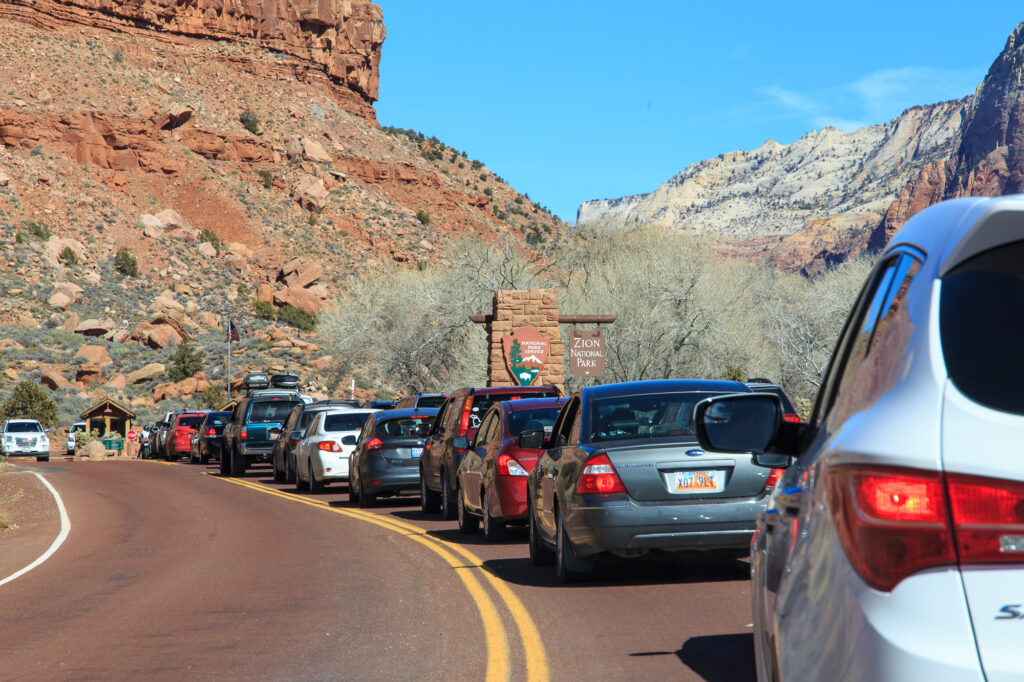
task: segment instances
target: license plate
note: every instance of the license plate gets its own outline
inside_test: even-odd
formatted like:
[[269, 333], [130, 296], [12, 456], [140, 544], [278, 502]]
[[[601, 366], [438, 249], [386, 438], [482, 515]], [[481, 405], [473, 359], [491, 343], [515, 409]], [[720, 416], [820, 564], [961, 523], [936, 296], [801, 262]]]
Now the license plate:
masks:
[[669, 491], [677, 493], [719, 492], [724, 488], [724, 470], [686, 470], [673, 472], [670, 483]]
[[419, 458], [421, 455], [423, 448], [411, 448], [411, 454], [412, 458]]

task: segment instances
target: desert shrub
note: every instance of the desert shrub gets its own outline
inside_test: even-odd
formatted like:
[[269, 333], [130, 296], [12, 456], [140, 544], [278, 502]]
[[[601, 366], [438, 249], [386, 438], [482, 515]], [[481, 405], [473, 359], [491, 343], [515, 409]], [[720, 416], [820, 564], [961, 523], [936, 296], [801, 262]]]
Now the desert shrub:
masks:
[[177, 348], [170, 358], [172, 365], [168, 372], [168, 376], [171, 381], [177, 382], [193, 376], [198, 372], [202, 370], [202, 361], [203, 357], [200, 352], [192, 348], [188, 339], [185, 339]]
[[267, 302], [257, 300], [253, 302], [253, 308], [258, 318], [266, 320], [274, 320], [277, 316], [273, 305]]
[[416, 212], [416, 219], [423, 225], [428, 225], [430, 222], [430, 218], [429, 213], [422, 209]]
[[47, 241], [52, 235], [50, 229], [44, 223], [36, 221], [25, 221], [25, 227], [28, 234], [32, 239], [40, 241]]
[[261, 169], [256, 172], [262, 179], [263, 184], [264, 188], [269, 189], [273, 186], [273, 175], [270, 171]]
[[207, 229], [203, 229], [200, 233], [199, 238], [199, 243], [208, 242], [214, 247], [219, 255], [221, 246], [220, 238], [211, 230]]
[[66, 246], [59, 255], [59, 260], [69, 267], [75, 266], [79, 263], [77, 254], [71, 246]]
[[473, 170], [478, 170], [484, 165], [478, 160], [472, 160], [471, 162], [471, 166]]
[[239, 116], [239, 122], [250, 132], [254, 134], [258, 133], [259, 129], [259, 120], [257, 114], [247, 107]]
[[225, 392], [221, 386], [216, 384], [211, 384], [211, 386], [200, 394], [198, 398], [199, 406], [204, 409], [218, 410], [226, 404], [227, 400]]
[[137, 260], [133, 253], [126, 247], [122, 247], [115, 255], [114, 264], [115, 269], [124, 276], [134, 277], [138, 277], [138, 267]]
[[287, 304], [277, 310], [277, 318], [279, 321], [294, 327], [303, 331], [313, 331], [316, 327], [318, 320], [317, 315], [291, 305]]
[[0, 422], [9, 419], [33, 419], [37, 420], [47, 427], [55, 424], [57, 420], [57, 405], [43, 390], [36, 385], [27, 381], [22, 381], [15, 388], [10, 398], [0, 406]]

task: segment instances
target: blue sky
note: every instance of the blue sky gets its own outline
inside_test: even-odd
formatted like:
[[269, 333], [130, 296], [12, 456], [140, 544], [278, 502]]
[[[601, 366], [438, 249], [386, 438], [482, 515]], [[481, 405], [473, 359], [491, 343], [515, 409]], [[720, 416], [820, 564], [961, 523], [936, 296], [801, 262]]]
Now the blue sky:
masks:
[[691, 163], [737, 149], [754, 149], [769, 138], [786, 144], [827, 124], [847, 130], [892, 119], [908, 106], [962, 97], [973, 92], [1024, 12], [1007, 0], [829, 3], [635, 1], [631, 3], [564, 0], [505, 2], [380, 0], [388, 35], [383, 47], [378, 118], [381, 124], [421, 130], [482, 161], [514, 187], [573, 223], [579, 202], [650, 191]]

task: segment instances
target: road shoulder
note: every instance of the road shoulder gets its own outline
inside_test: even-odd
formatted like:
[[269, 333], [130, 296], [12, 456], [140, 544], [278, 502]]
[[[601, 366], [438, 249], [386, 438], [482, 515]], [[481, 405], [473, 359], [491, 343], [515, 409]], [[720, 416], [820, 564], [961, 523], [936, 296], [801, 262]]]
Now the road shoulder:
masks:
[[0, 506], [7, 517], [16, 527], [0, 531], [0, 580], [29, 565], [45, 552], [60, 531], [59, 511], [51, 494], [29, 468], [10, 466], [0, 476]]

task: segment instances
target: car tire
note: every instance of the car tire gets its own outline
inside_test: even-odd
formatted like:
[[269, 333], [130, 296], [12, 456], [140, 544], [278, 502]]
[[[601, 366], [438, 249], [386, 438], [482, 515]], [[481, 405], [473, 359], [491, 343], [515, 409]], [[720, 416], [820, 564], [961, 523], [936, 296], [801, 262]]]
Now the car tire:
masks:
[[304, 491], [308, 489], [307, 483], [302, 480], [297, 468], [296, 466], [295, 477], [295, 487], [296, 491]]
[[447, 475], [442, 470], [441, 516], [443, 520], [450, 521], [455, 520], [457, 516], [457, 505], [454, 492], [452, 491], [448, 482]]
[[460, 488], [456, 491], [457, 503], [457, 517], [459, 530], [463, 533], [468, 535], [477, 533], [479, 526], [479, 520], [475, 517], [471, 516], [465, 506], [464, 496]]
[[49, 460], [49, 455], [44, 455], [46, 456], [37, 456], [36, 459], [37, 462], [48, 462]]
[[440, 506], [440, 499], [437, 493], [429, 489], [426, 484], [424, 473], [421, 469], [420, 494], [421, 509], [423, 513], [438, 513]]
[[189, 454], [189, 460], [190, 464], [195, 465], [199, 464], [200, 462], [199, 458], [196, 456], [191, 452]]
[[310, 461], [309, 466], [309, 490], [311, 494], [319, 494], [323, 492], [325, 487], [325, 482], [316, 480], [315, 472]]
[[486, 489], [481, 493], [482, 519], [481, 524], [485, 541], [491, 543], [500, 541], [505, 537], [506, 524], [493, 518], [489, 511], [489, 494]]
[[348, 484], [348, 499], [351, 504], [358, 504], [360, 500], [360, 494], [356, 486], [351, 477]]
[[369, 508], [375, 506], [377, 501], [377, 495], [367, 492], [364, 487], [361, 480], [360, 481], [359, 486], [358, 501], [360, 508]]
[[230, 460], [230, 475], [233, 477], [240, 477], [244, 476], [246, 469], [246, 462], [244, 457], [235, 448], [232, 452]]
[[203, 455], [201, 454], [199, 459], [199, 463], [202, 465], [207, 465], [209, 464], [210, 456], [209, 454]]
[[220, 476], [225, 477], [230, 476], [230, 457], [226, 451], [222, 447], [219, 462]]
[[585, 578], [592, 568], [592, 562], [583, 561], [576, 558], [566, 531], [564, 527], [562, 515], [556, 510], [557, 528], [555, 556], [556, 575], [560, 583], [576, 582]]
[[551, 549], [546, 546], [540, 536], [531, 506], [528, 507], [528, 537], [529, 553], [531, 564], [535, 566], [539, 566], [552, 565], [554, 558]]
[[286, 454], [285, 459], [285, 482], [293, 484], [297, 484], [297, 477], [294, 464], [294, 459], [289, 457]]

